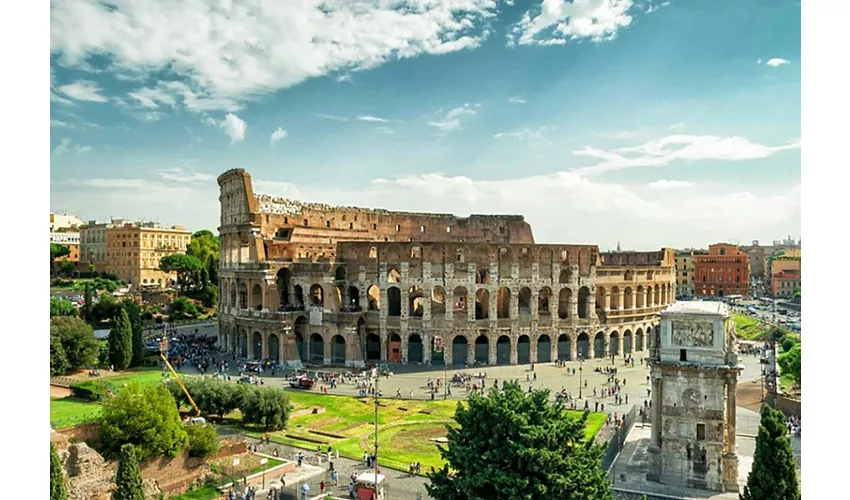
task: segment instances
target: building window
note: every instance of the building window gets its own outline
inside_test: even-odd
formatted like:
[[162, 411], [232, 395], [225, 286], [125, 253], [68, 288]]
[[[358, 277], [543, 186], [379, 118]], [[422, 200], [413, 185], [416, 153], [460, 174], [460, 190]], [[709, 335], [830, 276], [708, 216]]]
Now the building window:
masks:
[[349, 229], [353, 229], [353, 223], [349, 223]]
[[400, 232], [401, 228], [401, 226], [397, 224], [396, 227], [396, 231], [399, 232]]
[[308, 225], [308, 220], [306, 219], [304, 219], [303, 222], [304, 227], [307, 227]]
[[499, 229], [499, 234], [505, 234], [505, 228], [504, 226], [500, 226]]
[[451, 233], [451, 228], [452, 227], [448, 226], [446, 228], [446, 233]]
[[331, 227], [331, 221], [326, 221], [326, 227], [329, 228]]
[[698, 423], [696, 427], [696, 433], [698, 442], [699, 441], [704, 441], [705, 439], [705, 424], [701, 423]]
[[425, 227], [424, 225], [420, 225], [420, 231], [421, 233], [425, 233]]
[[372, 225], [372, 230], [377, 230], [377, 226], [374, 222]]
[[686, 349], [680, 349], [680, 361], [687, 361], [687, 356]]

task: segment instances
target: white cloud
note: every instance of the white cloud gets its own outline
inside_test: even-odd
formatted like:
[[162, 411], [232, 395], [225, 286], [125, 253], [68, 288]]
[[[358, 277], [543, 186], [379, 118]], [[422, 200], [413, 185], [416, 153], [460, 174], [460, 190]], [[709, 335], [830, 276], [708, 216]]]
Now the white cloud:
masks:
[[89, 62], [94, 56], [107, 56], [109, 72], [133, 79], [161, 74], [165, 70], [177, 77], [163, 87], [173, 96], [181, 98], [186, 107], [194, 111], [237, 111], [244, 101], [318, 77], [334, 73], [374, 68], [389, 60], [458, 51], [476, 47], [489, 35], [489, 24], [497, 12], [497, 0], [467, 0], [402, 2], [377, 0], [354, 2], [348, 0], [300, 1], [259, 0], [230, 0], [211, 3], [196, 1], [191, 2], [116, 0], [107, 3], [99, 0], [68, 0], [51, 4], [51, 52], [59, 65], [82, 70], [91, 69]]
[[525, 104], [527, 101], [519, 97], [510, 97], [508, 100], [508, 102], [518, 104]]
[[650, 189], [662, 191], [667, 191], [677, 189], [681, 189], [694, 187], [696, 185], [690, 181], [673, 180], [659, 179], [661, 180], [654, 181], [647, 184], [646, 187]]
[[176, 104], [175, 98], [162, 88], [154, 89], [144, 87], [128, 93], [127, 95], [138, 102], [142, 106], [148, 108], [157, 108], [160, 103], [174, 108]]
[[245, 132], [247, 127], [246, 122], [235, 115], [229, 112], [224, 119], [219, 124], [219, 125], [231, 139], [231, 145], [244, 139]]
[[671, 5], [669, 1], [666, 1], [659, 4], [650, 4], [645, 11], [646, 15], [654, 12], [661, 8]]
[[64, 127], [73, 128], [69, 124], [60, 120], [51, 120], [50, 123], [51, 127]]
[[270, 145], [272, 146], [278, 141], [288, 136], [287, 131], [279, 127], [271, 134], [270, 141]]
[[318, 118], [336, 121], [349, 121], [349, 118], [341, 116], [326, 114], [316, 114], [315, 116]]
[[509, 36], [509, 45], [561, 45], [571, 40], [589, 39], [596, 42], [611, 40], [615, 38], [619, 29], [629, 26], [632, 20], [629, 13], [633, 6], [633, 0], [575, 0], [571, 2], [567, 0], [543, 0], [539, 8], [527, 11], [519, 22], [513, 27]]
[[57, 102], [61, 104], [72, 106], [75, 104], [70, 100], [59, 95], [55, 92], [52, 89], [50, 93], [50, 98], [51, 102]]
[[390, 120], [370, 115], [361, 115], [363, 116], [359, 116], [355, 119], [362, 121], [375, 122], [385, 123], [390, 122]]
[[428, 122], [429, 125], [437, 128], [443, 132], [458, 130], [461, 128], [461, 118], [464, 116], [471, 116], [476, 114], [475, 108], [480, 107], [480, 104], [475, 104], [471, 105], [467, 103], [462, 106], [457, 107], [449, 111], [438, 121], [434, 121]]
[[668, 127], [668, 130], [675, 130], [681, 128], [685, 126], [685, 123], [683, 122], [679, 122], [674, 124], [673, 124]]
[[501, 132], [494, 135], [494, 139], [507, 138], [514, 138], [520, 140], [533, 140], [540, 139], [547, 127], [541, 127], [535, 130], [525, 128], [512, 132]]
[[218, 126], [218, 122], [212, 117], [210, 116], [206, 116], [202, 119], [202, 123], [206, 125], [213, 126]]
[[690, 135], [672, 135], [650, 141], [635, 147], [620, 148], [608, 151], [590, 147], [572, 152], [576, 155], [594, 158], [600, 161], [594, 165], [578, 168], [573, 171], [584, 175], [597, 174], [612, 171], [640, 167], [653, 167], [667, 165], [675, 161], [697, 161], [708, 160], [735, 161], [765, 158], [784, 150], [800, 148], [800, 140], [796, 139], [780, 146], [768, 146], [752, 142], [743, 137], [698, 136]]
[[183, 183], [212, 182], [216, 180], [216, 176], [209, 174], [194, 172], [190, 172], [180, 167], [176, 167], [157, 171], [157, 175], [164, 180], [172, 182]]
[[780, 58], [771, 58], [765, 63], [769, 66], [774, 67], [774, 68], [785, 64], [789, 64], [791, 62], [790, 61]]
[[60, 86], [56, 89], [66, 96], [76, 100], [102, 103], [107, 102], [107, 98], [100, 94], [101, 90], [99, 86], [95, 82], [84, 80], [79, 80], [70, 84]]
[[72, 145], [70, 138], [65, 137], [60, 139], [59, 143], [53, 151], [53, 156], [59, 156], [67, 153], [72, 152], [82, 153], [91, 151], [92, 149], [89, 145]]
[[377, 131], [385, 134], [392, 135], [396, 133], [392, 128], [386, 127], [381, 126], [376, 128]]

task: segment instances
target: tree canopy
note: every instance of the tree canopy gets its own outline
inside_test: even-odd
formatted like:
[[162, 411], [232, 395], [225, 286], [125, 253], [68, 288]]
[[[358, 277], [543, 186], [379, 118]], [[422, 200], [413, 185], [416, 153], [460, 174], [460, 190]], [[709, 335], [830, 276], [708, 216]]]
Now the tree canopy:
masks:
[[121, 447], [119, 464], [116, 474], [116, 489], [113, 491], [112, 500], [145, 500], [142, 478], [135, 449], [132, 444], [126, 444]]
[[[76, 317], [62, 316], [56, 316], [51, 319], [50, 329], [51, 349], [51, 374], [62, 374], [68, 369], [75, 370], [94, 366], [97, 360], [100, 348], [100, 343], [95, 337], [91, 326], [81, 319]], [[62, 362], [64, 358], [64, 367], [60, 368]]]
[[108, 337], [110, 362], [116, 369], [121, 370], [125, 369], [130, 366], [133, 358], [132, 327], [126, 310], [122, 307], [114, 320]]
[[131, 327], [131, 335], [132, 353], [131, 366], [139, 366], [143, 364], [146, 352], [143, 341], [143, 332], [141, 314], [141, 309], [137, 303], [130, 299], [125, 299], [122, 303], [122, 308], [126, 311]]
[[186, 254], [194, 256], [200, 261], [207, 273], [207, 278], [210, 283], [215, 284], [218, 282], [219, 251], [220, 247], [218, 237], [208, 230], [201, 230], [194, 233], [191, 238], [189, 246]]
[[761, 409], [761, 420], [756, 442], [756, 448], [753, 465], [743, 492], [740, 496], [740, 500], [799, 500], [801, 496], [793, 454], [785, 423], [784, 415], [766, 404]]
[[53, 442], [50, 442], [50, 500], [68, 500], [68, 495], [62, 465]]
[[109, 454], [117, 454], [124, 444], [134, 444], [139, 461], [152, 457], [166, 455], [175, 456], [188, 445], [188, 437], [180, 418], [174, 399], [166, 388], [161, 385], [142, 387], [134, 381], [122, 389], [115, 398], [109, 399], [100, 422], [100, 436], [105, 451]]
[[778, 360], [781, 371], [784, 374], [789, 374], [797, 384], [801, 383], [801, 343], [795, 343], [789, 351], [784, 353], [779, 356]]
[[50, 297], [50, 317], [61, 316], [77, 316], [78, 312], [73, 303], [60, 297]]
[[540, 390], [527, 394], [515, 383], [507, 383], [503, 390], [493, 389], [485, 396], [472, 395], [467, 403], [459, 404], [455, 414], [458, 427], [448, 427], [448, 448], [440, 447], [440, 452], [447, 465], [428, 475], [431, 481], [427, 488], [431, 496], [439, 500], [484, 499], [534, 499], [545, 498], [609, 500], [614, 497], [604, 471], [601, 466], [602, 448], [585, 439], [586, 412], [581, 419], [570, 417], [562, 404], [549, 404], [549, 390]]
[[197, 307], [191, 300], [184, 296], [185, 297], [178, 297], [171, 302], [168, 307], [169, 315], [174, 319], [180, 319], [193, 318], [197, 317], [200, 313], [197, 308]]
[[161, 270], [167, 273], [173, 272], [177, 274], [177, 285], [179, 291], [200, 290], [203, 286], [201, 276], [201, 272], [204, 267], [199, 259], [196, 256], [179, 253], [175, 253], [161, 258], [160, 265]]
[[244, 422], [261, 426], [267, 430], [279, 430], [285, 428], [290, 411], [289, 399], [282, 389], [261, 389], [249, 386], [244, 395], [241, 407]]
[[58, 258], [66, 256], [70, 254], [70, 248], [66, 246], [50, 242], [50, 275], [54, 276], [56, 273], [55, 263]]

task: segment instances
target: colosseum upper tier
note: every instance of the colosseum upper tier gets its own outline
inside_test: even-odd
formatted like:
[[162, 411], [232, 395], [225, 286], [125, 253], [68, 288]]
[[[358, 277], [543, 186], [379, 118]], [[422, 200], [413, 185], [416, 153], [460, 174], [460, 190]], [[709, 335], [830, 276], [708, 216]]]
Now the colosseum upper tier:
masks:
[[412, 213], [308, 203], [254, 194], [249, 173], [235, 168], [219, 176], [221, 211], [219, 341], [222, 347], [244, 357], [272, 359], [296, 368], [302, 364], [361, 366], [377, 362], [475, 364], [511, 364], [600, 357], [650, 348], [658, 331], [659, 312], [675, 298], [674, 250], [600, 253], [596, 244], [535, 244], [530, 225], [520, 215], [472, 215], [466, 218], [446, 214]]

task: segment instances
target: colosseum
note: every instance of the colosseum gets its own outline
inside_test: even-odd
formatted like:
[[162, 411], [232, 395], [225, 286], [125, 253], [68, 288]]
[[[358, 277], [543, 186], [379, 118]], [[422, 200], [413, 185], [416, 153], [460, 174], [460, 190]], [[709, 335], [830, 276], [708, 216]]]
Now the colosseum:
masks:
[[674, 250], [600, 253], [596, 244], [535, 244], [530, 225], [519, 215], [471, 215], [465, 218], [446, 214], [395, 212], [377, 209], [337, 207], [254, 194], [250, 175], [244, 169], [232, 169], [220, 175], [220, 273], [219, 346], [242, 357], [272, 359], [294, 368], [303, 364], [359, 367], [378, 362], [465, 365], [517, 364], [594, 358], [645, 350], [654, 343], [660, 312], [675, 296]]

